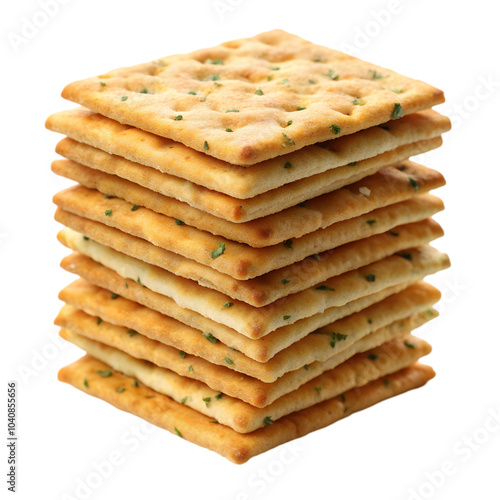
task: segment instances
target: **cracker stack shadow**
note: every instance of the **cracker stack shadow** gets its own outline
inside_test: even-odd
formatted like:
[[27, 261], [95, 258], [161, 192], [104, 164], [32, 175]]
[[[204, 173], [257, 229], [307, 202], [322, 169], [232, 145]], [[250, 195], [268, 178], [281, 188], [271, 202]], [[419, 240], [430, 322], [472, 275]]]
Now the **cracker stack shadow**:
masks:
[[433, 369], [418, 362], [432, 347], [411, 332], [438, 315], [434, 307], [441, 294], [423, 278], [450, 266], [448, 256], [429, 245], [444, 233], [432, 216], [444, 209], [442, 201], [429, 192], [445, 184], [442, 174], [412, 161], [410, 157], [439, 147], [451, 121], [430, 108], [444, 101], [443, 93], [432, 86], [277, 30], [188, 54], [172, 56], [70, 84], [62, 95], [83, 107], [54, 114], [46, 122], [48, 128], [66, 136], [55, 149], [64, 159], [53, 162], [52, 171], [78, 184], [55, 195], [56, 219], [65, 226], [57, 237], [71, 252], [60, 265], [79, 278], [59, 293], [65, 304], [56, 319], [63, 338], [84, 350], [86, 356], [59, 371], [59, 379], [240, 464], [276, 446], [326, 426], [371, 405], [425, 384], [434, 374]]

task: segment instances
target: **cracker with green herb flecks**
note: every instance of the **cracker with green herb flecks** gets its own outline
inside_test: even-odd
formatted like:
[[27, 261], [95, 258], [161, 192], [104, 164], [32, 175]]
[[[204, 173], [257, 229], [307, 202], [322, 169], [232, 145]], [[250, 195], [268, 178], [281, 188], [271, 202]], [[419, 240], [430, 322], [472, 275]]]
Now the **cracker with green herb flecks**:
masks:
[[150, 339], [129, 328], [113, 325], [97, 317], [89, 315], [66, 304], [61, 310], [56, 320], [57, 324], [63, 328], [71, 330], [78, 334], [110, 346], [137, 358], [146, 360], [158, 366], [170, 369], [180, 375], [204, 382], [215, 391], [224, 393], [258, 407], [265, 407], [284, 395], [298, 388], [326, 371], [333, 369], [356, 354], [367, 351], [393, 339], [407, 336], [415, 329], [439, 315], [435, 309], [429, 309], [405, 319], [381, 328], [359, 340], [340, 355], [330, 358], [326, 361], [306, 364], [300, 369], [287, 373], [270, 384], [236, 371], [229, 367], [215, 364], [193, 355], [189, 355], [183, 351]]
[[86, 355], [79, 360], [61, 369], [58, 374], [59, 380], [68, 383], [90, 395], [100, 398], [118, 408], [136, 415], [186, 440], [209, 449], [238, 464], [244, 463], [253, 457], [268, 450], [331, 424], [353, 413], [364, 409], [388, 398], [423, 385], [434, 377], [434, 371], [426, 365], [416, 364], [355, 389], [348, 391], [342, 395], [286, 416], [273, 423], [251, 433], [241, 434], [222, 424], [215, 423], [213, 417], [208, 417], [141, 384], [134, 386], [134, 379], [119, 372], [113, 372], [112, 376], [103, 378], [98, 373], [112, 368], [90, 356]]
[[67, 168], [78, 167], [77, 163], [130, 180], [151, 190], [187, 203], [205, 212], [233, 222], [240, 223], [257, 219], [280, 212], [305, 202], [309, 199], [314, 198], [341, 188], [373, 174], [382, 167], [400, 162], [414, 155], [423, 153], [438, 147], [442, 144], [441, 136], [431, 139], [414, 142], [365, 160], [358, 162], [354, 165], [348, 165], [296, 181], [246, 200], [242, 200], [203, 187], [183, 179], [159, 173], [152, 169], [106, 153], [86, 145], [73, 142], [59, 144], [57, 151], [71, 159]]
[[[315, 175], [319, 185], [335, 179], [334, 175], [316, 176], [328, 170], [341, 168], [336, 175], [340, 179], [343, 170], [345, 177], [351, 170], [353, 174], [362, 167], [347, 169], [342, 167], [364, 160], [412, 143], [434, 139], [450, 129], [450, 120], [432, 110], [418, 112], [390, 122], [381, 127], [374, 127], [323, 144], [306, 147], [276, 159], [266, 161], [248, 168], [235, 166], [139, 129], [124, 125], [83, 108], [58, 112], [47, 119], [46, 125], [49, 129], [69, 136], [58, 144], [55, 151], [77, 162], [85, 163], [132, 180], [142, 178], [160, 191], [169, 189], [190, 200], [194, 198], [182, 185], [180, 179], [185, 179], [199, 186], [240, 199], [247, 199], [307, 177]], [[118, 157], [100, 154], [95, 148]], [[149, 172], [147, 177], [140, 176], [143, 171]], [[209, 192], [198, 190], [205, 193], [209, 202]], [[120, 157], [131, 161], [120, 161]], [[152, 167], [141, 170], [143, 166]]]
[[265, 426], [269, 419], [273, 422], [289, 414], [309, 407], [342, 394], [352, 389], [409, 366], [432, 351], [430, 345], [422, 339], [411, 336], [394, 339], [366, 352], [355, 355], [337, 367], [322, 374], [263, 408], [258, 408], [226, 394], [215, 391], [202, 382], [186, 377], [181, 376], [172, 371], [133, 357], [121, 351], [63, 328], [60, 333], [62, 337], [111, 367], [114, 371], [118, 371], [159, 392], [241, 433], [248, 433]]
[[[195, 328], [212, 333], [227, 344], [232, 337], [234, 346], [252, 358], [261, 361], [267, 361], [278, 351], [312, 331], [364, 307], [429, 275], [449, 267], [448, 256], [429, 246], [407, 249], [402, 255], [394, 255], [331, 279], [320, 286], [315, 286], [264, 307], [256, 308], [214, 290], [204, 288], [193, 281], [178, 277], [168, 272], [119, 253], [80, 236], [73, 241], [75, 248], [80, 249], [93, 258], [76, 251], [61, 261], [62, 268], [98, 286], [172, 317]], [[239, 335], [253, 339], [262, 339], [257, 343], [245, 343]], [[373, 282], [367, 282], [365, 275], [373, 275], [378, 278]]]
[[418, 195], [401, 202], [376, 209], [366, 214], [334, 224], [296, 239], [289, 239], [276, 245], [262, 248], [255, 248], [179, 223], [176, 219], [163, 215], [146, 208], [134, 210], [135, 205], [118, 198], [107, 198], [98, 191], [77, 185], [60, 192], [54, 196], [54, 203], [63, 210], [117, 229], [123, 232], [143, 239], [159, 247], [192, 260], [221, 272], [239, 280], [248, 280], [299, 262], [310, 256], [334, 249], [342, 245], [388, 231], [397, 226], [422, 221], [442, 210], [444, 206], [440, 199], [431, 195]]
[[[318, 254], [291, 265], [248, 280], [238, 280], [200, 263], [156, 246], [144, 240], [105, 225], [70, 213], [58, 208], [55, 215], [56, 220], [74, 231], [62, 230], [58, 236], [60, 242], [71, 248], [74, 243], [81, 246], [84, 235], [88, 238], [130, 256], [162, 268], [176, 275], [196, 281], [202, 286], [214, 289], [232, 297], [257, 307], [264, 306], [284, 297], [321, 283], [325, 280], [371, 263], [408, 248], [424, 245], [444, 234], [439, 224], [432, 219], [398, 226], [387, 232], [343, 245], [335, 249]], [[230, 246], [223, 247], [219, 245], [210, 250], [217, 253], [217, 258], [222, 258], [224, 254], [232, 251]]]
[[[117, 300], [110, 291], [98, 287], [83, 280], [78, 280], [62, 290], [58, 297], [67, 304], [110, 323], [128, 328], [150, 339], [172, 347], [187, 354], [202, 358], [214, 364], [227, 367], [238, 372], [268, 383], [275, 381], [286, 373], [296, 370], [306, 364], [311, 364], [317, 361], [323, 362], [334, 357], [341, 358], [359, 341], [373, 332], [394, 322], [401, 321], [413, 314], [430, 309], [440, 298], [440, 293], [432, 286], [424, 282], [419, 282], [368, 307], [346, 317], [329, 324], [286, 347], [265, 363], [255, 361], [233, 347], [232, 343], [225, 344], [214, 336], [212, 332], [203, 332], [121, 296]], [[59, 322], [66, 316], [65, 311], [56, 321], [61, 326], [65, 326]], [[248, 338], [247, 342], [257, 342]]]
[[120, 69], [66, 85], [62, 96], [105, 116], [184, 144], [193, 149], [236, 165], [250, 165], [297, 150], [309, 145], [350, 134], [439, 104], [444, 101], [443, 92], [429, 85], [329, 48], [319, 46], [281, 30], [273, 30], [254, 37], [227, 42], [215, 47], [203, 49], [187, 54], [173, 55], [152, 62]]
[[413, 179], [419, 186], [418, 193], [423, 194], [444, 185], [445, 181], [441, 173], [410, 161], [404, 161], [392, 166], [382, 168], [374, 174], [349, 185], [273, 215], [242, 223], [234, 223], [195, 208], [183, 202], [165, 196], [114, 175], [107, 174], [68, 160], [59, 160], [52, 163], [52, 169], [56, 174], [69, 178], [90, 189], [96, 189], [108, 198], [112, 196], [124, 199], [132, 204], [131, 210], [144, 207], [174, 219], [176, 224], [190, 226], [257, 248], [278, 244], [293, 238], [297, 238], [382, 207], [408, 199], [417, 193], [408, 179]]

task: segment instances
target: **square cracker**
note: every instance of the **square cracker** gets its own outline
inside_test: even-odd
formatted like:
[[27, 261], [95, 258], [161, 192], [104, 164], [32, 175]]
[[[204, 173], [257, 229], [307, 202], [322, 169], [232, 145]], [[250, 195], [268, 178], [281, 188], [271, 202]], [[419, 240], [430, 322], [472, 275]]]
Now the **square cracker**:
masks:
[[[136, 415], [187, 440], [216, 452], [235, 463], [240, 464], [261, 453], [326, 426], [376, 403], [423, 385], [434, 377], [434, 371], [426, 365], [417, 364], [347, 392], [342, 396], [328, 400], [301, 411], [295, 412], [270, 425], [248, 434], [241, 434], [226, 426], [214, 423], [212, 419], [145, 386], [133, 387], [134, 379], [117, 372], [110, 377], [102, 377], [96, 372], [110, 370], [109, 366], [88, 355], [59, 371], [58, 378], [89, 394], [104, 400], [118, 408]], [[126, 387], [124, 391], [117, 390]]]
[[[232, 338], [234, 346], [256, 360], [266, 361], [291, 340], [295, 341], [310, 332], [372, 303], [418, 280], [449, 267], [449, 256], [429, 246], [405, 250], [405, 258], [395, 255], [329, 280], [323, 289], [310, 288], [265, 307], [257, 308], [240, 301], [231, 301], [230, 297], [213, 290], [203, 288], [198, 284], [114, 251], [99, 244], [79, 238], [74, 241], [74, 247], [86, 253], [75, 252], [62, 260], [61, 267], [93, 284], [167, 315], [202, 331], [209, 331], [222, 340]], [[251, 348], [242, 344], [237, 334], [253, 339], [261, 339], [260, 343], [253, 343]], [[366, 274], [377, 276], [376, 282], [368, 282], [365, 278]], [[139, 285], [136, 277], [141, 277]]]
[[[67, 304], [110, 323], [128, 328], [135, 332], [130, 343], [139, 334], [177, 349], [186, 356], [192, 355], [268, 383], [274, 382], [288, 372], [299, 370], [306, 364], [311, 364], [317, 361], [323, 362], [331, 358], [343, 356], [361, 340], [376, 331], [421, 312], [429, 311], [440, 298], [440, 292], [431, 285], [424, 282], [419, 282], [364, 309], [334, 322], [302, 338], [279, 352], [266, 363], [256, 361], [235, 349], [231, 341], [226, 344], [207, 332], [203, 332], [130, 300], [111, 294], [108, 290], [102, 289], [83, 280], [78, 280], [61, 291], [58, 297]], [[57, 320], [58, 324], [67, 314], [64, 310]], [[257, 341], [248, 339], [248, 343]]]
[[49, 117], [46, 122], [46, 128], [69, 136], [58, 144], [56, 152], [78, 161], [87, 158], [84, 147], [76, 151], [76, 143], [84, 144], [149, 168], [145, 169], [152, 176], [155, 170], [157, 178], [160, 173], [190, 181], [200, 186], [240, 199], [247, 199], [292, 182], [379, 155], [405, 145], [438, 137], [450, 129], [450, 120], [431, 109], [409, 115], [380, 127], [374, 127], [318, 145], [308, 146], [298, 151], [254, 165], [251, 169], [228, 164], [175, 142], [117, 122], [82, 107], [57, 113]]
[[356, 132], [388, 121], [392, 118], [429, 108], [444, 101], [443, 92], [429, 85], [334, 50], [319, 46], [281, 30], [274, 30], [250, 38], [231, 41], [214, 47], [117, 70], [92, 78], [72, 83], [65, 87], [61, 96], [110, 118], [182, 143], [196, 150], [237, 165], [251, 165], [301, 148], [305, 146]]
[[342, 394], [349, 390], [409, 366], [432, 351], [430, 345], [422, 339], [412, 336], [394, 339], [366, 352], [355, 355], [337, 367], [322, 374], [263, 408], [258, 408], [225, 394], [216, 392], [202, 382], [186, 377], [181, 376], [172, 371], [133, 357], [121, 351], [66, 329], [61, 329], [61, 337], [76, 345], [89, 354], [112, 367], [112, 369], [134, 378], [145, 385], [199, 412], [215, 419], [220, 423], [228, 426], [240, 433], [248, 433], [263, 427], [268, 420], [276, 421], [286, 415], [309, 407]]
[[57, 221], [72, 229], [72, 232], [64, 229], [58, 234], [59, 241], [70, 248], [75, 239], [81, 243], [85, 237], [132, 257], [162, 268], [177, 275], [196, 281], [201, 285], [218, 291], [256, 307], [265, 306], [279, 299], [321, 283], [333, 277], [369, 264], [409, 248], [424, 245], [443, 235], [443, 230], [437, 222], [430, 218], [423, 221], [399, 226], [387, 232], [352, 242], [258, 277], [246, 280], [239, 280], [205, 265], [158, 247], [142, 239], [97, 222], [57, 209], [55, 216]]
[[[422, 221], [444, 209], [441, 199], [431, 195], [418, 195], [395, 204], [376, 209], [369, 213], [340, 222], [292, 240], [261, 248], [255, 248], [224, 238], [185, 224], [179, 224], [177, 220], [143, 207], [139, 208], [119, 198], [107, 198], [98, 191], [78, 185], [57, 193], [53, 199], [54, 203], [63, 210], [117, 229], [123, 232], [143, 239], [158, 247], [180, 255], [221, 272], [239, 280], [247, 280], [293, 264], [313, 255], [337, 248], [345, 244], [388, 231], [397, 226]], [[217, 258], [213, 258], [213, 253], [220, 245], [224, 245], [224, 253]]]
[[[411, 161], [406, 161], [381, 169], [374, 174], [359, 181], [278, 213], [252, 221], [236, 223], [214, 215], [120, 177], [87, 167], [69, 160], [53, 161], [52, 168], [54, 173], [73, 180], [90, 189], [96, 189], [105, 195], [117, 197], [183, 222], [188, 225], [257, 248], [274, 245], [292, 238], [296, 238], [339, 222], [359, 216], [372, 210], [408, 199], [416, 194], [415, 189], [409, 181], [409, 177], [419, 186], [418, 193], [423, 194], [444, 185], [444, 177], [438, 172]], [[370, 195], [363, 194], [369, 191]]]
[[183, 201], [203, 211], [224, 219], [239, 223], [250, 221], [283, 211], [311, 199], [347, 186], [375, 173], [381, 168], [401, 162], [412, 156], [424, 153], [436, 148], [442, 144], [441, 136], [410, 143], [370, 158], [298, 180], [248, 199], [242, 200], [226, 194], [211, 190], [199, 185], [171, 175], [165, 174], [117, 156], [113, 156], [90, 146], [66, 139], [57, 145], [57, 151], [71, 160], [69, 167], [73, 168], [77, 164], [83, 164], [96, 170], [119, 176], [158, 193]]

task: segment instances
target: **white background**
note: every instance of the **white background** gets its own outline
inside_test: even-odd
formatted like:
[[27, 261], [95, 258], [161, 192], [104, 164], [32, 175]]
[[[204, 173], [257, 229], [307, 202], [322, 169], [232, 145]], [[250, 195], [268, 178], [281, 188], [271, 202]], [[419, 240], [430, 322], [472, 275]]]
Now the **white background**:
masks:
[[[478, 0], [472, 2], [424, 0], [328, 1], [219, 0], [219, 11], [212, 0], [134, 1], [59, 0], [57, 11], [44, 20], [40, 3], [34, 0], [4, 2], [1, 24], [1, 78], [0, 263], [3, 379], [19, 381], [18, 494], [20, 499], [201, 498], [213, 500], [334, 498], [349, 499], [500, 499], [500, 331], [498, 235], [500, 224], [498, 205], [500, 182], [498, 158], [500, 81], [499, 55], [500, 39], [494, 1]], [[60, 99], [60, 90], [69, 82], [113, 69], [254, 34], [278, 27], [432, 84], [444, 90], [448, 101], [437, 109], [452, 116], [454, 127], [439, 150], [426, 155], [420, 161], [443, 172], [449, 183], [437, 193], [445, 200], [446, 211], [437, 217], [447, 233], [435, 246], [451, 255], [453, 267], [430, 280], [442, 290], [441, 316], [421, 331], [435, 349], [427, 359], [439, 375], [425, 387], [381, 404], [295, 442], [294, 446], [278, 448], [239, 466], [164, 431], [140, 426], [140, 421], [57, 381], [57, 369], [80, 356], [78, 349], [60, 342], [52, 322], [60, 306], [56, 293], [73, 279], [57, 266], [67, 252], [55, 241], [59, 226], [53, 220], [52, 195], [68, 184], [49, 172], [58, 136], [43, 129], [48, 114], [74, 106]], [[1, 445], [2, 495], [6, 492], [7, 448]], [[26, 19], [44, 24], [26, 38], [21, 40]], [[95, 470], [111, 457], [116, 459], [112, 469]], [[6, 435], [6, 417], [2, 417], [0, 435]], [[6, 400], [6, 382], [1, 399]]]

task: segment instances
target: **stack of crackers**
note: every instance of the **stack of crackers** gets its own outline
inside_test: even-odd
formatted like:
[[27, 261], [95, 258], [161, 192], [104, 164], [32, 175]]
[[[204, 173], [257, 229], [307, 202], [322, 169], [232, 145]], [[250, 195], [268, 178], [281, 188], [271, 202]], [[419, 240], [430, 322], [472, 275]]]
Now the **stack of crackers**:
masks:
[[59, 293], [65, 304], [56, 320], [62, 336], [88, 354], [60, 372], [59, 379], [240, 464], [269, 449], [323, 427], [378, 402], [425, 384], [435, 372], [417, 361], [431, 351], [427, 342], [412, 335], [413, 330], [438, 315], [434, 307], [441, 294], [422, 279], [449, 266], [449, 258], [429, 244], [444, 233], [432, 216], [444, 208], [441, 200], [428, 192], [445, 184], [442, 174], [408, 159], [441, 146], [441, 134], [450, 129], [450, 121], [430, 108], [444, 101], [441, 90], [279, 30], [209, 48], [119, 70], [67, 85], [62, 96], [83, 106], [52, 115], [46, 127], [67, 136], [56, 147], [64, 159], [53, 162], [53, 172], [78, 183], [55, 196], [56, 220], [65, 226], [57, 237], [72, 253], [62, 260], [62, 268], [80, 277]]

